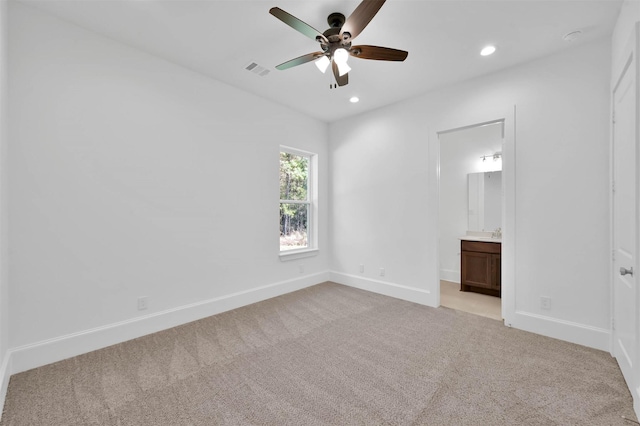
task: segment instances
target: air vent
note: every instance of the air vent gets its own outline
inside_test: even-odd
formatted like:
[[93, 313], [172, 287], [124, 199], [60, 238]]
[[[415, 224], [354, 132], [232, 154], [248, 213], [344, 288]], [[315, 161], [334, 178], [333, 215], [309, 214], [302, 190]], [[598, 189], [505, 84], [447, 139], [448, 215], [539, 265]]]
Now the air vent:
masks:
[[245, 69], [249, 71], [262, 77], [267, 76], [265, 75], [269, 74], [270, 70], [254, 62], [252, 62], [246, 66]]

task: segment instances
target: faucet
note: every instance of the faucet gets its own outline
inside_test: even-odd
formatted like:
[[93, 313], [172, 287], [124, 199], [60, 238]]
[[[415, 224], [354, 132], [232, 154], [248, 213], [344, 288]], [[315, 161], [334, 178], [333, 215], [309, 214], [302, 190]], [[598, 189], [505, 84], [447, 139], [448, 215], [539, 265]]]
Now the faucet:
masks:
[[500, 227], [497, 227], [492, 233], [492, 238], [502, 238], [502, 231]]

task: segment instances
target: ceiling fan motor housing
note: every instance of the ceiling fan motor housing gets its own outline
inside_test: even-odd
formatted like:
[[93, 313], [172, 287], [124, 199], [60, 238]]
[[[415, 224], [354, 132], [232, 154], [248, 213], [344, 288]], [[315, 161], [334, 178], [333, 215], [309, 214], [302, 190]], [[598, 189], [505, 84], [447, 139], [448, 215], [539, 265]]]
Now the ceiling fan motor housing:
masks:
[[324, 43], [320, 38], [321, 46], [324, 52], [328, 53], [332, 56], [335, 50], [339, 48], [343, 48], [349, 51], [351, 47], [350, 37], [349, 33], [341, 33], [341, 29], [345, 22], [346, 18], [342, 13], [334, 12], [328, 16], [327, 21], [330, 26], [323, 34], [329, 42], [329, 44]]
[[345, 16], [342, 13], [336, 12], [329, 14], [327, 21], [328, 23], [331, 28], [341, 28], [344, 24], [346, 20]]

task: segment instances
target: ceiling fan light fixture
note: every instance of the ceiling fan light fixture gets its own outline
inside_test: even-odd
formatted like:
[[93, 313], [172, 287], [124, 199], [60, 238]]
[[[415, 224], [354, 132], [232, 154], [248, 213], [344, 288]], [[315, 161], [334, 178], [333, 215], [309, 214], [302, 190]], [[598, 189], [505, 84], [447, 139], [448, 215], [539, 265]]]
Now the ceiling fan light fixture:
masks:
[[325, 73], [327, 69], [330, 64], [330, 59], [326, 56], [322, 56], [317, 61], [316, 59], [315, 64], [319, 70], [323, 73]]
[[386, 0], [362, 0], [347, 19], [342, 13], [334, 12], [327, 18], [330, 28], [322, 33], [308, 24], [287, 12], [277, 7], [271, 7], [269, 13], [304, 36], [308, 37], [319, 43], [321, 51], [313, 52], [290, 60], [276, 66], [277, 70], [284, 70], [313, 61], [321, 72], [325, 73], [328, 65], [332, 65], [332, 73], [335, 78], [329, 87], [345, 86], [349, 83], [348, 73], [352, 70], [347, 63], [349, 56], [356, 56], [362, 59], [385, 61], [404, 61], [409, 53], [405, 51], [377, 46], [365, 45], [352, 47], [351, 41], [357, 37], [377, 13]]
[[343, 76], [348, 73], [351, 69], [347, 63], [345, 61], [344, 63], [338, 62], [336, 60], [336, 62], [338, 69], [339, 76]]
[[342, 64], [346, 64], [349, 56], [348, 52], [343, 48], [340, 48], [336, 49], [333, 55], [334, 60], [338, 65]]

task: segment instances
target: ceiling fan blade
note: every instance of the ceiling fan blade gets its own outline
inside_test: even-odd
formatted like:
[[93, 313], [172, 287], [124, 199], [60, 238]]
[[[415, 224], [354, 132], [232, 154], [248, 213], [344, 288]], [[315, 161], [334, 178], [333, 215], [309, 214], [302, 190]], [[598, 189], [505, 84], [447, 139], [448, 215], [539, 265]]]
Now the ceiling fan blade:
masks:
[[327, 38], [321, 33], [317, 30], [294, 16], [283, 10], [277, 7], [272, 7], [269, 12], [271, 14], [299, 32], [312, 39], [318, 41], [319, 37], [323, 42], [328, 43]]
[[387, 0], [363, 0], [346, 20], [341, 29], [341, 34], [348, 33], [351, 35], [351, 40], [358, 36], [376, 14], [385, 2]]
[[319, 58], [325, 54], [322, 52], [313, 52], [293, 59], [276, 66], [276, 69], [283, 70], [309, 62]]
[[332, 60], [332, 68], [336, 82], [337, 82], [338, 86], [343, 86], [348, 84], [348, 72], [341, 76], [340, 77], [338, 67], [334, 60], [333, 62]]
[[350, 49], [350, 54], [355, 57], [364, 59], [391, 61], [404, 61], [408, 55], [407, 51], [383, 47], [364, 45], [360, 45], [354, 46]]

